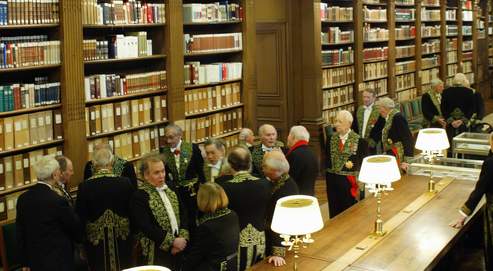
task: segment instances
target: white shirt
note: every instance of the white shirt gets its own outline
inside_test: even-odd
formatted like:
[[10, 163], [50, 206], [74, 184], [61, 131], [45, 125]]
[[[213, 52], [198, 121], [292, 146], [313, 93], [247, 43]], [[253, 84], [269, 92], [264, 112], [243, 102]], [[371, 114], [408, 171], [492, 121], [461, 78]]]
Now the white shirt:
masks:
[[273, 147], [268, 147], [263, 144], [262, 145], [262, 150], [265, 152], [271, 152], [273, 149]]
[[370, 116], [373, 108], [373, 102], [372, 104], [368, 106], [364, 106], [365, 110], [364, 111], [363, 120], [363, 124], [361, 133], [361, 137], [364, 137], [365, 135], [366, 129], [368, 122]]
[[350, 128], [347, 133], [343, 135], [339, 134], [339, 138], [342, 142], [343, 146], [344, 145], [346, 141], [351, 130]]
[[222, 159], [221, 159], [215, 164], [210, 164], [209, 162], [208, 167], [212, 168], [211, 169], [211, 181], [214, 182], [214, 180], [219, 174], [222, 163]]
[[168, 185], [164, 185], [161, 187], [155, 187], [158, 192], [165, 206], [166, 210], [170, 223], [173, 233], [178, 234], [178, 226], [177, 219], [171, 204], [164, 190], [168, 189]]
[[174, 154], [175, 150], [177, 150], [177, 149], [181, 151], [181, 148], [180, 149], [182, 142], [182, 140], [181, 139], [175, 148], [170, 148], [171, 152], [173, 153], [175, 157], [175, 161], [176, 167], [179, 172], [180, 168], [180, 158], [181, 152], [177, 155], [178, 154]]

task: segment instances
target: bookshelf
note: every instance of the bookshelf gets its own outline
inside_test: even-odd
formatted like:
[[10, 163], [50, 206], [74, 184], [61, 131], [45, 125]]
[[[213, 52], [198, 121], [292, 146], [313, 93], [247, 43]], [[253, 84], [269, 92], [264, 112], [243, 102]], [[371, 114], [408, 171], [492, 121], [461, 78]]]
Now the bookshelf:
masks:
[[441, 54], [442, 49], [440, 45], [441, 44], [442, 28], [442, 18], [443, 16], [441, 8], [441, 4], [439, 0], [426, 0], [419, 3], [421, 11], [420, 14], [421, 36], [420, 34], [421, 39], [419, 43], [420, 46], [417, 60], [419, 68], [419, 76], [420, 80], [418, 93], [420, 95], [428, 89], [430, 84], [433, 79], [442, 77], [441, 76], [440, 70], [441, 62], [443, 58]]
[[[416, 11], [419, 10], [419, 4], [417, 7], [414, 0], [400, 0], [395, 2], [395, 52], [395, 82], [393, 86], [395, 90], [395, 96], [398, 101], [411, 99], [417, 96], [416, 73], [419, 67], [416, 65], [418, 64], [416, 51], [419, 37], [417, 29], [417, 20], [420, 18]], [[433, 22], [436, 18], [432, 16], [424, 18], [427, 21]], [[420, 19], [424, 22], [422, 14]]]
[[489, 74], [493, 69], [493, 4], [491, 1], [487, 1], [487, 42], [488, 60], [488, 64]]
[[11, 1], [3, 3], [2, 9], [7, 12], [0, 18], [0, 46], [2, 54], [0, 61], [0, 221], [15, 219], [15, 204], [20, 193], [35, 183], [36, 179], [31, 165], [44, 154], [61, 154], [64, 141], [62, 110], [62, 90], [65, 86], [61, 80], [61, 69], [63, 62], [61, 55], [61, 33], [59, 7], [58, 1], [34, 3], [32, 7], [32, 16], [25, 16], [18, 6], [13, 7]]

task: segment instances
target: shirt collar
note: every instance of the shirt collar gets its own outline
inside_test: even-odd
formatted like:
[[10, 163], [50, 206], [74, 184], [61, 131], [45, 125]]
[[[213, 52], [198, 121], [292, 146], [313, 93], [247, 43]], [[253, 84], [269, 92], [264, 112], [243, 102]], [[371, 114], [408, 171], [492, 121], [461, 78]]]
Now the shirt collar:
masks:
[[268, 147], [263, 144], [262, 145], [262, 149], [264, 152], [267, 151], [272, 151], [273, 149], [273, 147]]
[[169, 188], [168, 187], [166, 184], [165, 184], [164, 184], [160, 187], [156, 187], [156, 190], [159, 191], [165, 192], [163, 191]]
[[182, 142], [182, 141], [180, 138], [180, 140], [176, 147], [174, 148], [170, 148], [171, 150], [171, 152], [173, 152], [177, 149], [181, 150], [180, 149]]
[[372, 109], [374, 104], [373, 102], [372, 104], [371, 104], [367, 106], [363, 105], [365, 106], [363, 106], [365, 110], [370, 109]]
[[43, 181], [39, 181], [38, 179], [37, 183], [42, 184], [48, 186], [51, 190], [53, 186], [50, 184]]
[[343, 134], [339, 134], [339, 138], [342, 140], [347, 140], [348, 136], [351, 131], [351, 129], [349, 129], [348, 132], [342, 135]]
[[222, 160], [220, 159], [215, 163], [217, 164], [214, 164], [208, 163], [208, 166], [213, 168], [220, 169], [222, 162]]

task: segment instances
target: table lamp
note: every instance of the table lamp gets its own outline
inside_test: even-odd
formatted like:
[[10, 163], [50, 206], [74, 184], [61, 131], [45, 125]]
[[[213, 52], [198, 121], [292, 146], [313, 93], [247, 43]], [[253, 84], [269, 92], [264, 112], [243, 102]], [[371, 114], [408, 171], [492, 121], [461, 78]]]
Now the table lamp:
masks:
[[[440, 152], [449, 148], [450, 147], [447, 135], [445, 130], [440, 128], [428, 128], [420, 130], [417, 138], [415, 148], [421, 150], [426, 160], [429, 160], [431, 165], [436, 157]], [[428, 191], [433, 193], [436, 192], [435, 183], [432, 178], [432, 170], [430, 167], [430, 179], [428, 185]]]
[[365, 183], [365, 185], [369, 190], [370, 193], [374, 193], [377, 200], [377, 215], [372, 235], [378, 237], [385, 235], [385, 231], [383, 229], [383, 221], [381, 217], [381, 200], [383, 192], [392, 190], [391, 183], [400, 179], [401, 177], [400, 172], [395, 157], [388, 155], [374, 155], [364, 158], [359, 174], [358, 179], [361, 182]]
[[311, 196], [299, 195], [294, 195], [281, 198], [277, 201], [271, 225], [271, 228], [274, 232], [279, 233], [284, 240], [282, 244], [288, 247], [288, 250], [294, 249], [294, 270], [297, 270], [297, 262], [300, 245], [315, 242], [311, 237], [311, 234], [322, 229], [324, 225], [321, 214], [317, 198]]
[[121, 270], [124, 271], [171, 271], [171, 270], [165, 267], [161, 266], [152, 265], [149, 265], [145, 266], [140, 266], [127, 269]]

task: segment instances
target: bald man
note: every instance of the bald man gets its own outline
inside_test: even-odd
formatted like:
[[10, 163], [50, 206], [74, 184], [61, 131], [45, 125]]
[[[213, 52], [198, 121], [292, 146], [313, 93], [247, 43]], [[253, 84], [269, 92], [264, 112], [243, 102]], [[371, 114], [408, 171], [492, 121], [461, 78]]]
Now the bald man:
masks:
[[252, 175], [257, 176], [255, 177], [263, 178], [264, 176], [262, 169], [262, 162], [264, 154], [273, 150], [279, 150], [284, 151], [284, 144], [276, 139], [278, 135], [277, 131], [274, 126], [269, 124], [265, 124], [260, 126], [258, 132], [260, 138], [261, 144], [250, 147], [250, 151], [252, 155]]

